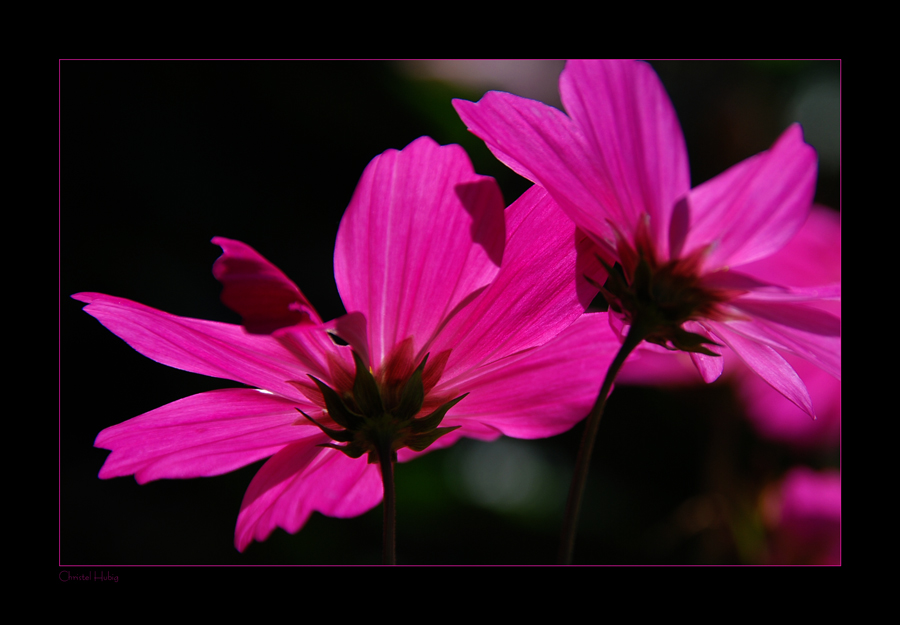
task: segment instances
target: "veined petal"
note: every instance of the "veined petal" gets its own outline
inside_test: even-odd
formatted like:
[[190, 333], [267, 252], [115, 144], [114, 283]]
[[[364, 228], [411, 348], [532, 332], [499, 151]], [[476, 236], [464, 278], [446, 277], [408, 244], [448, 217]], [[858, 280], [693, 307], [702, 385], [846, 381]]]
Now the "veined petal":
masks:
[[569, 429], [585, 417], [596, 399], [604, 374], [621, 345], [610, 328], [606, 313], [587, 313], [557, 337], [541, 347], [497, 363], [502, 366], [487, 368], [485, 372], [475, 370], [464, 384], [458, 383], [470, 393], [446, 417], [442, 425], [462, 425], [466, 434], [476, 424], [486, 426], [509, 436], [529, 439], [556, 435]]
[[[352, 380], [355, 367], [352, 356], [352, 347], [336, 344], [328, 329], [334, 328], [334, 321], [319, 326], [299, 325], [280, 329], [273, 334], [273, 338], [291, 354], [296, 363], [293, 381], [309, 382], [307, 376], [312, 375], [328, 384], [342, 386], [339, 381]], [[354, 320], [360, 319], [354, 315]]]
[[277, 268], [252, 248], [242, 242], [215, 236], [211, 242], [222, 247], [223, 253], [213, 264], [213, 274], [223, 285], [221, 299], [226, 306], [241, 315], [244, 327], [250, 333], [267, 334], [282, 327], [298, 324], [320, 324], [321, 320], [315, 310], [296, 285]]
[[288, 397], [300, 397], [296, 389], [285, 381], [305, 376], [305, 372], [298, 367], [297, 360], [271, 336], [247, 334], [240, 326], [172, 315], [126, 299], [95, 293], [79, 293], [71, 297], [89, 304], [83, 309], [140, 353], [159, 363], [179, 369], [214, 377], [233, 380], [253, 387], [260, 388]]
[[832, 376], [807, 361], [789, 355], [785, 358], [801, 377], [809, 392], [816, 410], [816, 421], [812, 419], [795, 405], [769, 387], [764, 381], [744, 367], [740, 367], [738, 390], [743, 400], [751, 421], [765, 437], [803, 448], [826, 448], [836, 447], [840, 441], [841, 413], [841, 384]]
[[545, 343], [571, 324], [583, 313], [598, 291], [584, 279], [585, 273], [594, 274], [601, 266], [589, 252], [592, 242], [562, 211], [545, 190], [535, 184], [507, 209], [507, 241], [503, 266], [491, 285], [463, 311], [451, 320], [428, 349], [434, 353], [449, 349], [453, 350], [444, 373], [444, 378], [451, 378], [463, 371]]
[[727, 325], [729, 330], [752, 341], [792, 353], [818, 366], [839, 380], [841, 379], [841, 337], [824, 335], [806, 332], [798, 329], [770, 322], [760, 318], [747, 321], [728, 321]]
[[289, 444], [301, 439], [317, 435], [321, 432], [312, 425], [294, 425], [298, 420], [297, 407], [309, 410], [316, 408], [306, 400], [291, 400], [254, 389], [224, 389], [194, 395], [174, 402], [104, 430], [97, 436], [95, 447], [112, 450], [98, 476], [104, 479], [134, 474], [138, 483], [164, 478], [188, 478], [223, 474], [274, 454]]
[[814, 205], [800, 231], [780, 250], [775, 254], [740, 267], [740, 272], [765, 282], [789, 285], [793, 287], [816, 287], [822, 285], [841, 285], [841, 217], [839, 212], [820, 205]]
[[811, 334], [834, 337], [841, 335], [841, 319], [817, 308], [792, 302], [758, 301], [748, 298], [739, 298], [731, 303], [733, 307], [756, 318], [766, 320]]
[[803, 382], [787, 361], [772, 348], [731, 331], [726, 324], [718, 323], [710, 323], [713, 333], [733, 351], [754, 371], [772, 387], [811, 416], [815, 416], [809, 394]]
[[236, 526], [235, 545], [242, 552], [252, 540], [264, 541], [278, 526], [290, 533], [295, 533], [302, 527], [314, 510], [333, 517], [346, 518], [360, 515], [377, 505], [384, 495], [378, 464], [368, 464], [365, 458], [351, 459], [341, 452], [316, 446], [329, 441], [326, 435], [322, 434], [289, 445], [266, 462], [253, 479], [244, 497]]
[[[362, 359], [368, 366], [372, 362], [369, 353], [367, 323], [365, 316], [359, 312], [353, 312], [339, 317], [324, 324], [328, 332], [338, 337], [349, 345]], [[352, 357], [350, 357], [347, 364], [352, 364]]]
[[[766, 277], [766, 283], [759, 279], [743, 273], [744, 265], [737, 271], [717, 271], [700, 277], [700, 283], [704, 288], [715, 290], [743, 291], [739, 298], [759, 302], [809, 302], [817, 300], [832, 300], [839, 301], [841, 297], [841, 283], [824, 283], [813, 286], [782, 286], [771, 282], [777, 279], [775, 267], [772, 268], [772, 275]], [[773, 258], [777, 259], [782, 254], [776, 253]]]
[[783, 247], [797, 232], [806, 220], [814, 194], [818, 160], [813, 148], [804, 143], [799, 125], [795, 124], [786, 130], [770, 149], [747, 159], [691, 191], [689, 198], [690, 228], [683, 246], [682, 255], [713, 245], [704, 263], [705, 270], [712, 271], [723, 267], [740, 265], [769, 256]]
[[560, 95], [566, 111], [579, 127], [594, 156], [594, 171], [601, 176], [602, 184], [616, 200], [617, 207], [612, 217], [625, 234], [631, 235], [642, 213], [650, 215], [650, 233], [662, 257], [668, 257], [668, 232], [671, 213], [678, 199], [690, 190], [690, 178], [687, 152], [679, 121], [670, 100], [655, 71], [646, 63], [630, 60], [569, 60], [559, 80]]
[[506, 93], [493, 91], [486, 94], [476, 103], [460, 100], [453, 100], [455, 109], [470, 131], [483, 140], [496, 157], [518, 173], [546, 189], [575, 222], [598, 241], [614, 245], [615, 233], [606, 219], [613, 219], [617, 224], [624, 223], [630, 213], [623, 213], [614, 189], [605, 184], [594, 162], [595, 157], [577, 125], [559, 110], [536, 101]]
[[417, 352], [429, 340], [448, 315], [473, 293], [490, 283], [499, 270], [505, 240], [502, 196], [493, 178], [476, 175], [465, 152], [458, 145], [439, 146], [431, 139], [423, 136], [401, 151], [388, 150], [368, 164], [339, 228], [335, 253], [335, 278], [347, 311], [365, 314], [372, 364], [379, 365], [395, 344], [410, 336], [415, 337]]

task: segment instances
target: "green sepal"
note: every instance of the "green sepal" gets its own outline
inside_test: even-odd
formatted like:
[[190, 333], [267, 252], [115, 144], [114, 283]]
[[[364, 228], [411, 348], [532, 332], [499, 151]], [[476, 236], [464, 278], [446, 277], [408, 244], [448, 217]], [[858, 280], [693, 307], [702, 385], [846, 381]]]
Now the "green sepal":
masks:
[[[657, 333], [646, 337], [647, 341], [668, 348], [688, 352], [701, 353], [709, 356], [718, 357], [721, 356], [705, 347], [704, 343], [721, 347], [723, 346], [698, 334], [689, 332], [680, 328], [669, 328], [666, 333]], [[671, 342], [672, 348], [667, 344]]]
[[463, 426], [452, 426], [448, 427], [438, 428], [432, 431], [414, 436], [408, 442], [406, 446], [415, 451], [419, 452], [424, 450], [444, 435]]
[[348, 430], [335, 430], [322, 425], [318, 423], [303, 411], [298, 408], [294, 408], [333, 440], [341, 442], [348, 442], [352, 441], [354, 437], [353, 433]]
[[421, 409], [425, 398], [425, 393], [422, 378], [428, 355], [427, 353], [421, 362], [405, 385], [402, 392], [398, 406], [393, 412], [394, 416], [401, 421], [406, 421], [415, 417]]
[[352, 353], [356, 367], [356, 374], [353, 386], [353, 395], [359, 409], [363, 415], [375, 415], [384, 413], [384, 409], [378, 385], [373, 375], [357, 353], [354, 350]]
[[709, 356], [719, 357], [720, 355], [705, 347], [704, 344], [715, 345], [721, 347], [721, 345], [698, 334], [689, 332], [677, 327], [670, 338], [673, 345], [680, 350], [689, 352], [702, 353]]
[[420, 434], [432, 431], [439, 425], [448, 411], [469, 394], [466, 393], [444, 404], [427, 416], [420, 419], [413, 420], [409, 427], [414, 434]]
[[363, 421], [363, 417], [355, 412], [346, 405], [338, 393], [322, 382], [310, 374], [309, 376], [318, 387], [323, 396], [327, 410], [332, 419], [339, 425], [350, 430], [354, 430], [359, 428]]
[[335, 449], [343, 453], [352, 459], [356, 459], [362, 456], [366, 451], [353, 444], [349, 444], [345, 446], [339, 446], [329, 443], [323, 443], [316, 446]]
[[[630, 292], [629, 287], [619, 265], [611, 266], [598, 254], [595, 254], [596, 259], [599, 261], [607, 272], [608, 278], [605, 285], [599, 285], [607, 293], [611, 293], [617, 299], [628, 298]], [[593, 280], [593, 284], [597, 285]]]
[[[368, 452], [367, 464], [377, 464], [380, 462], [379, 457], [379, 452], [375, 449], [370, 449]], [[391, 458], [391, 462], [396, 464], [398, 461], [398, 457], [396, 451], [391, 451], [390, 454]]]

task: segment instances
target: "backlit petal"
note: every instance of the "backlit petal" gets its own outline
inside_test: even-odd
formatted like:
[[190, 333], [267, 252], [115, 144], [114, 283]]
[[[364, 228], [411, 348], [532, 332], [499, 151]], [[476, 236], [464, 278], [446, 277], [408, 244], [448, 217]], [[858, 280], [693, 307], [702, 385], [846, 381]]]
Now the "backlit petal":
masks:
[[744, 337], [732, 331], [725, 324], [716, 323], [710, 324], [715, 335], [739, 356], [744, 363], [754, 371], [772, 387], [811, 416], [815, 416], [809, 394], [803, 382], [788, 362], [773, 349], [756, 341]]
[[841, 336], [817, 334], [778, 324], [759, 318], [748, 321], [731, 321], [727, 323], [729, 330], [746, 338], [771, 347], [789, 352], [801, 357], [821, 368], [839, 380], [841, 376]]
[[[607, 218], [624, 218], [614, 190], [604, 185], [594, 163], [595, 157], [577, 125], [559, 110], [536, 101], [501, 92], [489, 92], [477, 103], [460, 100], [453, 101], [456, 110], [470, 131], [483, 140], [496, 156], [515, 171], [545, 188], [576, 223], [599, 241], [614, 244], [615, 234], [607, 222]], [[604, 214], [599, 207], [609, 207], [610, 215]]]
[[104, 430], [97, 436], [95, 447], [113, 450], [100, 470], [101, 479], [134, 474], [139, 483], [164, 478], [188, 478], [223, 474], [274, 454], [292, 442], [320, 434], [319, 429], [307, 424], [295, 425], [299, 417], [296, 407], [310, 410], [316, 408], [307, 401], [290, 400], [254, 389], [223, 389], [195, 395], [174, 402]]
[[795, 124], [786, 130], [770, 149], [739, 163], [718, 176], [692, 190], [689, 198], [690, 226], [682, 255], [713, 245], [704, 263], [705, 270], [711, 271], [727, 266], [737, 266], [769, 256], [783, 247], [797, 232], [806, 220], [812, 202], [817, 172], [817, 159], [814, 149], [804, 142], [799, 125]]
[[[690, 352], [690, 357], [695, 367], [700, 374], [704, 382], [711, 383], [718, 379], [722, 375], [724, 368], [724, 359], [721, 354], [722, 349], [715, 345], [706, 345], [706, 347], [715, 353], [719, 353], [719, 356], [710, 356], [705, 354], [694, 352]], [[716, 342], [714, 337], [700, 324], [696, 322], [688, 322], [684, 324], [685, 330], [705, 337], [711, 341]]]
[[631, 235], [642, 213], [650, 215], [650, 230], [658, 252], [667, 257], [669, 218], [676, 201], [690, 190], [689, 164], [683, 134], [672, 104], [655, 71], [646, 63], [628, 60], [573, 60], [568, 62], [560, 77], [560, 94], [566, 111], [578, 126], [591, 149], [595, 171], [608, 195], [615, 198], [615, 208], [607, 204], [597, 208], [606, 211], [624, 233]]
[[89, 304], [83, 309], [139, 352], [155, 361], [178, 369], [231, 380], [289, 397], [298, 397], [297, 390], [285, 381], [304, 376], [304, 372], [298, 369], [296, 358], [271, 336], [249, 334], [240, 326], [172, 315], [126, 299], [95, 293], [79, 293], [71, 297]]
[[830, 284], [841, 284], [841, 216], [837, 211], [814, 204], [801, 230], [776, 254], [739, 267], [741, 273], [764, 281], [800, 287], [811, 287]]
[[804, 360], [789, 355], [786, 359], [802, 378], [815, 407], [817, 419], [813, 420], [795, 405], [767, 385], [756, 375], [742, 367], [738, 388], [752, 423], [767, 438], [784, 442], [796, 447], [828, 449], [835, 447], [840, 443], [841, 415], [841, 383], [827, 373]]
[[314, 510], [329, 516], [347, 518], [364, 513], [379, 503], [384, 495], [378, 464], [368, 464], [365, 457], [352, 460], [340, 451], [316, 446], [329, 441], [324, 433], [289, 445], [265, 463], [253, 479], [244, 497], [238, 518], [234, 545], [242, 552], [252, 540], [264, 541], [278, 526], [290, 533], [295, 533], [304, 525]]
[[506, 435], [519, 438], [536, 438], [556, 435], [567, 430], [586, 417], [595, 400], [605, 373], [619, 347], [619, 341], [610, 328], [606, 313], [591, 313], [584, 315], [568, 329], [544, 346], [498, 363], [483, 373], [476, 371], [464, 383], [460, 383], [470, 394], [452, 409], [441, 425], [463, 425], [467, 431], [475, 423], [481, 423]]
[[374, 364], [380, 363], [395, 344], [413, 335], [418, 351], [432, 336], [447, 316], [474, 292], [490, 283], [499, 270], [505, 241], [502, 197], [493, 179], [475, 174], [466, 154], [458, 145], [441, 146], [424, 136], [400, 151], [390, 150], [375, 158], [367, 167], [340, 225], [335, 252], [335, 277], [347, 311], [363, 313], [367, 321], [370, 355]]
[[452, 349], [444, 378], [451, 378], [459, 372], [542, 344], [559, 334], [582, 314], [598, 291], [584, 279], [584, 274], [596, 271], [600, 264], [587, 252], [593, 244], [561, 210], [543, 189], [535, 185], [506, 210], [508, 237], [503, 266], [493, 283], [469, 306], [449, 322], [429, 349], [433, 352]]

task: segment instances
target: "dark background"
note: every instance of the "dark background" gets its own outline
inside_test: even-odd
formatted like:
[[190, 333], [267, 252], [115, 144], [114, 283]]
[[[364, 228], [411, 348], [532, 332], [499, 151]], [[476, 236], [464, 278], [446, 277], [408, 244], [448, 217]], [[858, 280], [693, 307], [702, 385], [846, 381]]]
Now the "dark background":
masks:
[[[98, 431], [187, 395], [236, 384], [164, 367], [138, 354], [84, 312], [70, 294], [90, 290], [128, 298], [174, 314], [230, 322], [240, 320], [222, 305], [211, 267], [221, 250], [208, 241], [216, 235], [248, 242], [294, 280], [326, 320], [344, 313], [331, 270], [338, 223], [366, 164], [385, 149], [403, 147], [422, 134], [467, 148], [477, 172], [497, 177], [508, 204], [529, 186], [493, 158], [481, 141], [468, 133], [451, 106], [453, 96], [476, 100], [489, 88], [510, 89], [510, 75], [535, 76], [517, 92], [552, 103], [560, 64], [507, 66], [468, 86], [439, 80], [430, 65], [389, 62], [62, 61], [60, 65], [60, 561], [61, 565], [194, 564], [378, 564], [381, 558], [381, 507], [355, 519], [334, 519], [315, 514], [299, 534], [276, 533], [240, 554], [233, 547], [233, 532], [243, 493], [261, 462], [225, 476], [137, 485], [133, 478], [97, 479], [108, 451], [92, 448]], [[677, 389], [617, 388], [599, 434], [576, 550], [576, 563], [733, 563], [757, 561], [764, 537], [753, 508], [761, 488], [796, 463], [837, 467], [837, 450], [801, 458], [785, 447], [758, 439], [747, 424], [730, 386], [725, 382]], [[404, 564], [548, 564], [554, 561], [565, 493], [582, 427], [564, 435], [540, 441], [465, 442], [398, 467], [398, 561]], [[769, 145], [798, 115], [822, 157], [816, 201], [839, 208], [837, 85], [841, 74], [839, 62], [654, 62], [684, 126], [694, 186]], [[730, 515], [704, 514], [711, 501]], [[473, 63], [461, 69], [487, 71]]]

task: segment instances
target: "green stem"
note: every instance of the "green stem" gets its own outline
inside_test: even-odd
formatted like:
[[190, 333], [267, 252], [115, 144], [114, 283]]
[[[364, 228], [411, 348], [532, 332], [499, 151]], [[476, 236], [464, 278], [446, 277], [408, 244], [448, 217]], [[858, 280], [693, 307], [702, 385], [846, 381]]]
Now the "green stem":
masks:
[[576, 460], [576, 465], [567, 502], [558, 558], [559, 564], [571, 564], [579, 514], [592, 452], [602, 415], [616, 375], [630, 353], [637, 347], [647, 334], [644, 328], [635, 320], [614, 360], [610, 365], [596, 401], [586, 420], [586, 425]]
[[383, 501], [383, 553], [382, 562], [386, 565], [396, 565], [396, 551], [395, 542], [396, 536], [395, 505], [395, 490], [393, 472], [393, 464], [390, 443], [378, 445], [378, 453], [383, 483], [384, 496]]

